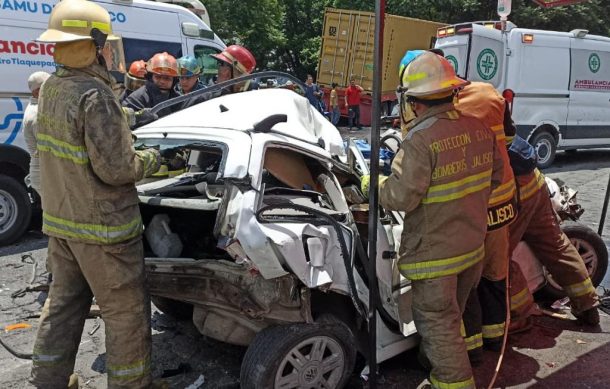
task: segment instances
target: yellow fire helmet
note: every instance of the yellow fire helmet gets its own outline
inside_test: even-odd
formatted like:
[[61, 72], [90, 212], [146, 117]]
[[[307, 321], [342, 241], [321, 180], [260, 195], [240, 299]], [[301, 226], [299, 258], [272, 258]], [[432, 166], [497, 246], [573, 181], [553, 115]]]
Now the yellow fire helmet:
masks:
[[408, 96], [411, 96], [426, 100], [430, 100], [439, 99], [450, 96], [456, 90], [469, 84], [470, 82], [457, 77], [451, 64], [444, 58], [431, 52], [424, 52], [412, 61], [408, 66], [403, 76], [401, 92]]
[[53, 9], [50, 16], [47, 30], [42, 33], [36, 40], [40, 42], [51, 42], [55, 43], [80, 41], [87, 40], [93, 40], [91, 33], [94, 28], [97, 28], [101, 33], [106, 34], [108, 40], [120, 39], [113, 35], [109, 12], [99, 5], [91, 1], [85, 0], [61, 0]]

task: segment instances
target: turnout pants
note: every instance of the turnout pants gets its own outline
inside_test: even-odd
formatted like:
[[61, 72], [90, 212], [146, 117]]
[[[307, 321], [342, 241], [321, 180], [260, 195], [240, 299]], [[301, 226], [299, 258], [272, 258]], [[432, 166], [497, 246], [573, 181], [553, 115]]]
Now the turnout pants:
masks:
[[106, 331], [106, 368], [108, 376], [108, 388], [148, 388], [151, 384], [150, 366], [151, 344], [150, 313], [150, 301], [145, 282], [142, 242], [140, 238], [112, 245], [97, 245], [73, 242], [53, 237], [49, 238], [48, 262], [53, 275], [53, 281], [41, 315], [39, 327], [33, 353], [33, 363], [30, 381], [35, 387], [49, 389], [65, 389], [72, 374], [84, 324], [94, 295], [100, 308]]
[[444, 277], [412, 281], [413, 301], [412, 306], [413, 316], [416, 327], [422, 338], [420, 346], [432, 365], [430, 380], [434, 388], [458, 387], [464, 389], [474, 389], [475, 385], [471, 368], [466, 349], [466, 345], [460, 332], [461, 318], [468, 296], [475, 287], [480, 277], [482, 266], [481, 262], [470, 267], [458, 274]]
[[[570, 299], [573, 312], [579, 313], [597, 305], [598, 297], [589, 277], [583, 261], [578, 252], [569, 239], [561, 229], [549, 197], [547, 186], [543, 185], [535, 195], [522, 202], [519, 214], [516, 221], [510, 227], [510, 253], [522, 239], [527, 243], [537, 258], [546, 268], [550, 273], [555, 281], [565, 290]], [[529, 311], [533, 303], [533, 298], [518, 264], [511, 262], [511, 317], [522, 320]]]
[[508, 226], [487, 232], [485, 240], [485, 254], [481, 279], [477, 287], [471, 292], [466, 305], [463, 317], [464, 326], [462, 331], [469, 353], [480, 350], [483, 344], [499, 346], [502, 340], [505, 325], [506, 311], [506, 281], [509, 257], [509, 247]]

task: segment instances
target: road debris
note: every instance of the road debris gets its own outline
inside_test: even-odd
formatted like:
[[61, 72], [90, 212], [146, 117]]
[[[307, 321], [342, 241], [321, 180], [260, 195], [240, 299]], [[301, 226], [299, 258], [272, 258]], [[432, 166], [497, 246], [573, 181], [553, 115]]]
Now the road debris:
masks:
[[25, 353], [14, 349], [4, 342], [3, 338], [0, 335], [0, 345], [2, 345], [9, 353], [18, 358], [23, 359], [32, 359], [32, 353]]
[[19, 329], [27, 329], [33, 327], [29, 324], [25, 323], [18, 323], [14, 324], [5, 326], [5, 332], [7, 332]]
[[184, 389], [197, 389], [201, 387], [204, 383], [205, 381], [205, 377], [202, 375], [200, 375], [197, 379], [197, 380], [187, 387]]
[[555, 318], [563, 320], [570, 320], [569, 316], [567, 314], [555, 312], [550, 310], [542, 309], [541, 307], [540, 311], [545, 315]]
[[91, 305], [88, 317], [89, 318], [101, 317], [101, 311], [98, 305], [96, 304], [92, 304], [94, 305]]
[[564, 297], [564, 298], [556, 300], [551, 306], [552, 309], [564, 311], [566, 310], [570, 310], [570, 309], [569, 305], [570, 301], [569, 297]]
[[101, 325], [98, 319], [96, 317], [94, 327], [87, 333], [91, 336], [97, 332], [101, 326]]
[[187, 363], [180, 363], [176, 369], [168, 369], [164, 370], [161, 376], [161, 378], [165, 378], [172, 377], [177, 375], [189, 373], [191, 370], [192, 372], [192, 367]]
[[49, 284], [43, 284], [33, 285], [38, 276], [37, 272], [38, 262], [34, 259], [32, 255], [28, 253], [21, 256], [21, 262], [24, 264], [32, 264], [32, 269], [29, 281], [26, 287], [18, 290], [12, 293], [11, 296], [12, 299], [23, 297], [25, 296], [27, 292], [44, 291], [49, 291]]

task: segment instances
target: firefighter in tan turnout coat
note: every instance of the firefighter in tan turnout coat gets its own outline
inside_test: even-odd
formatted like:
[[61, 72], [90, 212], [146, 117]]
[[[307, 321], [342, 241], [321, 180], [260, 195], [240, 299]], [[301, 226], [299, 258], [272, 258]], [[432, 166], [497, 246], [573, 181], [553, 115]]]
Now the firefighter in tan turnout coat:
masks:
[[380, 203], [386, 209], [406, 212], [399, 256], [401, 274], [412, 281], [413, 299], [412, 310], [416, 326], [422, 337], [422, 349], [432, 365], [430, 380], [433, 388], [474, 388], [475, 384], [464, 341], [460, 333], [461, 318], [468, 295], [476, 286], [481, 274], [485, 237], [487, 229], [487, 207], [491, 190], [500, 184], [502, 173], [502, 160], [496, 149], [493, 132], [477, 119], [461, 115], [454, 107], [452, 101], [456, 89], [469, 83], [457, 77], [451, 65], [442, 57], [426, 51], [413, 60], [402, 74], [400, 93], [402, 109], [411, 110], [416, 118], [408, 124], [408, 132], [392, 166], [392, 174], [380, 184]]
[[109, 388], [143, 388], [151, 386], [150, 369], [151, 338], [150, 329], [150, 301], [146, 290], [141, 235], [143, 227], [139, 211], [135, 182], [157, 171], [160, 157], [155, 150], [134, 151], [130, 130], [112, 89], [113, 81], [102, 57], [108, 57], [106, 39], [113, 39], [109, 13], [94, 2], [79, 0], [63, 0], [56, 5], [50, 16], [49, 27], [37, 40], [43, 42], [56, 42], [54, 60], [62, 65], [43, 85], [39, 106], [37, 144], [40, 155], [41, 183], [43, 190], [43, 231], [49, 235], [48, 262], [54, 278], [43, 310], [33, 353], [33, 364], [30, 382], [38, 388], [65, 388], [72, 373], [84, 323], [90, 308], [91, 300], [95, 296], [106, 325], [106, 366]]

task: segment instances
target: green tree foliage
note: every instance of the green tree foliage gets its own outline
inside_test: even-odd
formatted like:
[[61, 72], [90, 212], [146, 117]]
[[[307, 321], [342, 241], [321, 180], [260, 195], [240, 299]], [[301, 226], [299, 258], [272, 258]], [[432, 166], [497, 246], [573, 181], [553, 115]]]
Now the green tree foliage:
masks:
[[239, 44], [248, 48], [257, 59], [257, 69], [279, 68], [274, 60], [277, 56], [277, 52], [287, 45], [284, 30], [284, 22], [285, 14], [281, 0], [202, 0], [209, 13], [212, 27], [216, 33], [227, 45], [234, 44]]
[[[324, 9], [329, 7], [367, 11], [374, 11], [375, 0], [202, 0], [209, 11], [214, 30], [225, 42], [242, 44], [251, 49], [257, 60], [259, 69], [274, 69], [288, 71], [303, 79], [308, 72], [315, 75], [321, 43], [320, 37], [323, 25]], [[587, 29], [590, 33], [610, 36], [610, 0], [592, 0], [576, 5], [545, 9], [540, 7], [530, 0], [513, 0], [512, 11], [509, 20], [521, 27], [566, 31], [578, 28]], [[387, 0], [387, 13], [441, 22], [450, 24], [478, 20], [497, 20], [495, 0]]]

